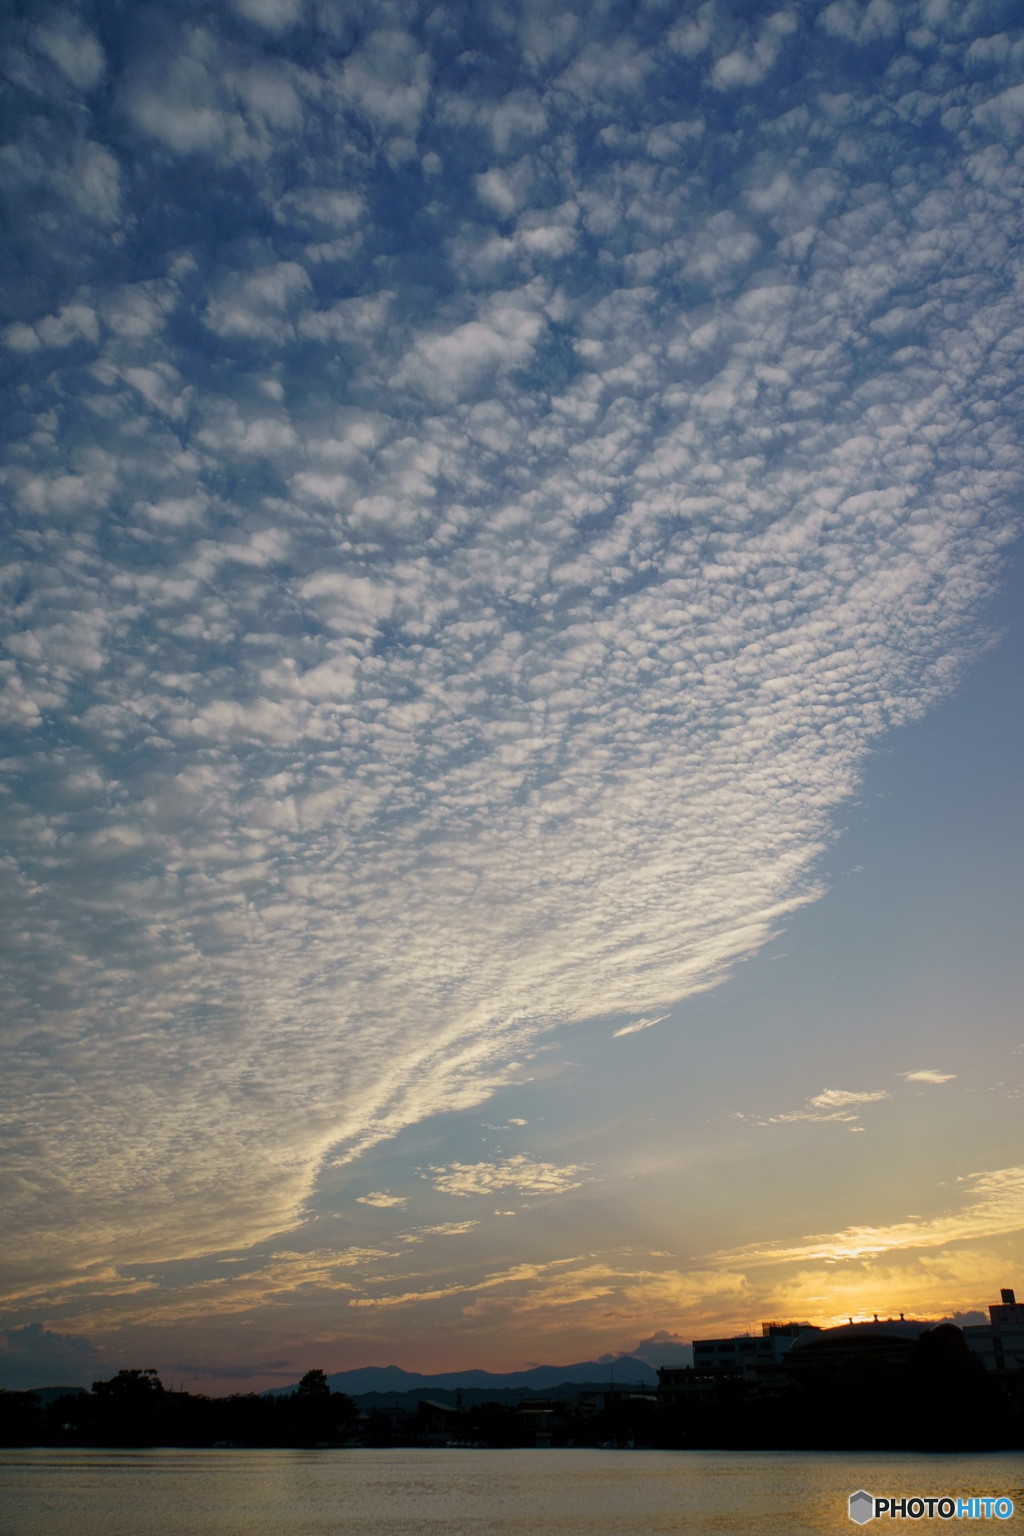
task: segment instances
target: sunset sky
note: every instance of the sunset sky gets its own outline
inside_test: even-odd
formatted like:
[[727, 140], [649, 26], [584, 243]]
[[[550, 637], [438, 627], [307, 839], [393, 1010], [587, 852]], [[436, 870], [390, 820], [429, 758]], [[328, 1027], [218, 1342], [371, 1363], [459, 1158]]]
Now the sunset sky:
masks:
[[309, 1367], [514, 1368], [628, 1352], [670, 1362], [684, 1341], [793, 1318], [825, 1324], [858, 1314], [969, 1315], [1024, 1279], [1022, 727], [1021, 356], [1024, 349], [1024, 33], [1011, 0], [419, 4], [419, 0], [101, 1], [13, 6], [0, 25], [6, 92], [2, 462], [3, 1180], [0, 1386], [83, 1383], [133, 1365], [211, 1393], [291, 1383]]

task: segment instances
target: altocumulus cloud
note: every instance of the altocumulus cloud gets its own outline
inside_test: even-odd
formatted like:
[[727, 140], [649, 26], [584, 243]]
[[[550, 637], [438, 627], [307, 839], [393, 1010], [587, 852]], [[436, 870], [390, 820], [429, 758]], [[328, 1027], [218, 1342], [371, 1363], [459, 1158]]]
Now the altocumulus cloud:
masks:
[[1021, 43], [1006, 5], [852, 4], [618, 10], [303, 4], [289, 0], [162, 8], [144, 1], [127, 12], [98, 2], [5, 23], [11, 128], [0, 166], [11, 236], [3, 489], [12, 517], [3, 573], [4, 879], [10, 1253], [17, 1287], [89, 1275], [103, 1261], [168, 1259], [248, 1243], [293, 1224], [324, 1159], [344, 1160], [426, 1114], [479, 1104], [547, 1026], [596, 1016], [650, 1022], [674, 1000], [714, 983], [817, 890], [813, 867], [872, 742], [946, 693], [963, 670], [1008, 537], [1020, 474]]
[[586, 1166], [572, 1164], [559, 1166], [518, 1154], [500, 1161], [472, 1164], [457, 1162], [429, 1169], [427, 1175], [437, 1191], [463, 1197], [513, 1190], [522, 1195], [543, 1195], [563, 1193], [579, 1188], [583, 1182], [581, 1175], [587, 1172]]

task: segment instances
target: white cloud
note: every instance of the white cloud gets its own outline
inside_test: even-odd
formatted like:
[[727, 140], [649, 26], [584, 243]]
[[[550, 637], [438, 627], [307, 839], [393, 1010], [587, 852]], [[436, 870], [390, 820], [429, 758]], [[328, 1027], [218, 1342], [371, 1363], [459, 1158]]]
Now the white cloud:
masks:
[[514, 296], [499, 298], [486, 309], [479, 319], [470, 320], [449, 331], [422, 335], [402, 362], [395, 376], [396, 382], [410, 385], [427, 398], [444, 405], [470, 396], [492, 372], [524, 365], [528, 360], [544, 329], [544, 317]]
[[342, 70], [342, 91], [380, 130], [416, 133], [429, 91], [430, 61], [407, 32], [382, 29], [370, 33], [363, 44], [349, 56]]
[[683, 19], [670, 30], [667, 39], [669, 47], [685, 58], [694, 58], [706, 51], [711, 45], [715, 8], [714, 3], [705, 3], [698, 8], [693, 18]]
[[33, 30], [32, 39], [34, 46], [47, 55], [77, 88], [87, 90], [96, 86], [105, 73], [105, 61], [102, 49], [95, 35], [86, 28], [78, 17], [67, 13], [53, 16]]
[[642, 90], [645, 80], [654, 66], [653, 56], [627, 36], [621, 36], [610, 43], [590, 42], [586, 43], [557, 81], [558, 87], [573, 94], [593, 112], [617, 102], [624, 96]]
[[236, 273], [222, 284], [220, 292], [210, 299], [203, 316], [205, 324], [220, 336], [283, 341], [291, 332], [291, 323], [284, 315], [307, 295], [311, 285], [305, 269], [297, 262], [287, 261], [261, 267], [240, 281]]
[[613, 1038], [625, 1037], [652, 1027], [664, 1021], [669, 1015], [664, 1014], [654, 1017], [641, 1017], [613, 1032]]
[[796, 1123], [839, 1122], [851, 1124], [859, 1119], [860, 1106], [889, 1099], [891, 1094], [884, 1090], [851, 1090], [827, 1089], [808, 1099], [802, 1108], [756, 1120], [759, 1125], [770, 1125]]
[[717, 59], [711, 71], [711, 81], [716, 88], [723, 91], [742, 86], [752, 86], [763, 80], [777, 62], [786, 38], [797, 29], [797, 20], [791, 12], [779, 11], [767, 18], [752, 41], [747, 45], [731, 51]]
[[[136, 127], [176, 155], [207, 155], [227, 163], [261, 163], [286, 150], [305, 121], [305, 93], [311, 82], [304, 72], [291, 65], [249, 58], [245, 53], [228, 48], [219, 40], [212, 17], [208, 26], [186, 24], [166, 30], [159, 47], [136, 61], [123, 82], [121, 92], [124, 109]], [[284, 26], [286, 0], [249, 0], [250, 19], [275, 14]]]
[[492, 168], [474, 178], [475, 189], [480, 200], [503, 217], [508, 218], [520, 208], [524, 200], [524, 193], [516, 190], [512, 178], [501, 170]]
[[409, 1244], [417, 1244], [431, 1237], [461, 1236], [481, 1225], [476, 1219], [458, 1222], [449, 1222], [416, 1228], [409, 1232], [400, 1234], [400, 1241]]
[[1012, 86], [981, 103], [974, 109], [973, 118], [981, 126], [997, 132], [1011, 139], [1018, 139], [1024, 131], [1024, 83]]
[[865, 4], [857, 0], [835, 0], [821, 11], [820, 22], [829, 33], [861, 44], [898, 35], [900, 27], [900, 14], [892, 0], [870, 0]]
[[958, 1074], [943, 1073], [933, 1069], [922, 1069], [901, 1074], [906, 1081], [934, 1084], [942, 1084], [954, 1080]]
[[275, 34], [297, 23], [301, 18], [303, 7], [303, 0], [228, 0], [232, 7], [241, 16]]
[[682, 120], [660, 124], [649, 132], [646, 142], [647, 153], [657, 160], [673, 160], [687, 152], [687, 146], [701, 139], [705, 131], [705, 122], [701, 117], [691, 120]]
[[808, 1100], [813, 1107], [827, 1109], [877, 1101], [890, 1097], [885, 1090], [863, 1091], [855, 1091], [828, 1089]]
[[433, 1187], [440, 1192], [465, 1197], [492, 1194], [499, 1191], [512, 1190], [523, 1196], [532, 1196], [565, 1193], [582, 1186], [587, 1169], [584, 1165], [569, 1164], [562, 1166], [540, 1161], [519, 1153], [498, 1162], [469, 1164], [458, 1162], [428, 1169]]
[[515, 149], [521, 141], [534, 141], [543, 135], [549, 122], [548, 112], [543, 97], [536, 92], [525, 90], [511, 91], [493, 104], [487, 103], [481, 104], [481, 115], [487, 123], [495, 151], [502, 156]]
[[347, 230], [357, 223], [364, 210], [363, 197], [352, 189], [327, 186], [316, 186], [290, 190], [274, 206], [274, 215], [278, 222], [291, 228], [297, 227], [313, 231], [336, 231]]
[[209, 33], [198, 28], [182, 35], [179, 47], [127, 87], [126, 107], [135, 125], [178, 153], [222, 149], [231, 142], [233, 128], [243, 128], [240, 120], [236, 123], [230, 107], [230, 99], [220, 82], [214, 61], [214, 43]]

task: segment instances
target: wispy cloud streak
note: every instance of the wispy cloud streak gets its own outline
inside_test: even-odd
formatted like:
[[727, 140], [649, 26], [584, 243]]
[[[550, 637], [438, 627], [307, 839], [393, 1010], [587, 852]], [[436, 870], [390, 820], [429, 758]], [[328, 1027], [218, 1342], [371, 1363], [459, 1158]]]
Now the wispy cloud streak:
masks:
[[[851, 1090], [825, 1089], [820, 1093], [809, 1098], [801, 1108], [762, 1118], [750, 1117], [754, 1123], [764, 1126], [796, 1123], [839, 1122], [851, 1124], [859, 1120], [861, 1110], [864, 1105], [886, 1100], [891, 1097], [886, 1090]], [[749, 1117], [740, 1115], [744, 1119]]]
[[781, 1243], [753, 1244], [713, 1256], [726, 1265], [755, 1266], [819, 1260], [830, 1262], [865, 1259], [896, 1251], [943, 1248], [948, 1244], [998, 1237], [1024, 1230], [1024, 1169], [1017, 1167], [974, 1174], [964, 1179], [961, 1207], [927, 1219], [913, 1219], [881, 1227], [853, 1226], [834, 1233], [809, 1236], [795, 1244]]

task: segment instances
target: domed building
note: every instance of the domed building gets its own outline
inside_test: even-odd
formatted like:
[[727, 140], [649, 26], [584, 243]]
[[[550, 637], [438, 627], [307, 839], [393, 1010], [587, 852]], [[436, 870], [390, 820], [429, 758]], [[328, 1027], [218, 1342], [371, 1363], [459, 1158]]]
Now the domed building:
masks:
[[808, 1373], [825, 1374], [841, 1373], [862, 1363], [883, 1369], [905, 1367], [919, 1339], [937, 1327], [933, 1321], [907, 1319], [902, 1315], [897, 1319], [880, 1319], [876, 1316], [869, 1322], [855, 1322], [803, 1334], [795, 1339], [786, 1357], [787, 1374], [793, 1379], [803, 1379]]

